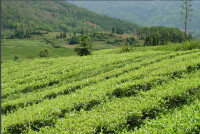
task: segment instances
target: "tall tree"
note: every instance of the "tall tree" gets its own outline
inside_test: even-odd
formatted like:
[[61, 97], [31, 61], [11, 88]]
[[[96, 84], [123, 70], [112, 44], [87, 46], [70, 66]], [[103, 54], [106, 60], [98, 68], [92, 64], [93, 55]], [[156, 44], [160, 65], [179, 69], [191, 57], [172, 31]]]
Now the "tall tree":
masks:
[[80, 46], [76, 47], [75, 50], [78, 54], [78, 55], [82, 56], [91, 54], [90, 48], [91, 49], [92, 48], [92, 44], [91, 39], [88, 35], [82, 35], [82, 36], [80, 40]]
[[115, 28], [113, 26], [112, 28], [112, 32], [114, 35], [115, 31]]
[[192, 16], [191, 12], [193, 11], [191, 1], [193, 0], [182, 0], [183, 2], [183, 4], [181, 6], [181, 11], [182, 19], [184, 22], [185, 30], [185, 34], [184, 35], [186, 41], [187, 38], [187, 30], [188, 22], [191, 21], [191, 16]]

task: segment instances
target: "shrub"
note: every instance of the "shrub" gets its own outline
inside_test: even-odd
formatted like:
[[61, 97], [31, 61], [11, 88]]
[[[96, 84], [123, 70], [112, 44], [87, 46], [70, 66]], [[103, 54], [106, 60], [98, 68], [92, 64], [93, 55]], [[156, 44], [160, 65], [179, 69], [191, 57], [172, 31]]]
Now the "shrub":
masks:
[[15, 61], [19, 60], [19, 56], [15, 55], [13, 59]]
[[123, 53], [129, 52], [131, 49], [131, 47], [129, 46], [124, 46], [122, 47], [120, 52]]
[[50, 51], [49, 50], [45, 48], [46, 49], [41, 50], [39, 54], [40, 57], [49, 57], [50, 55]]
[[81, 48], [77, 47], [76, 49], [75, 47], [75, 51], [76, 51], [78, 55], [82, 56], [86, 55], [90, 55], [92, 53], [86, 48]]
[[78, 37], [74, 36], [69, 39], [69, 44], [78, 44], [79, 42], [79, 41]]
[[181, 44], [176, 47], [176, 51], [185, 51], [195, 49], [200, 49], [200, 42], [198, 41], [187, 41]]
[[35, 58], [35, 56], [31, 53], [27, 55], [26, 58], [29, 59]]

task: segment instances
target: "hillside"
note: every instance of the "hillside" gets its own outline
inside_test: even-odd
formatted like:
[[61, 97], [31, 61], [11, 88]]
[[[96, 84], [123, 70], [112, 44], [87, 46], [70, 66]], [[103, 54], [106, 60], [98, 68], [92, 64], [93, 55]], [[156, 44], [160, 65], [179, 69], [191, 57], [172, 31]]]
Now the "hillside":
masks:
[[[184, 28], [183, 23], [181, 20], [180, 10], [180, 6], [182, 2], [178, 1], [124, 1], [126, 2], [119, 1], [115, 1], [115, 2], [111, 1], [107, 2], [103, 1], [70, 1], [68, 2], [73, 3], [81, 7], [87, 8], [100, 14], [105, 14], [113, 17], [122, 19], [136, 22], [141, 25], [148, 26], [164, 26], [177, 27], [181, 29], [183, 29]], [[200, 2], [198, 1], [193, 1], [192, 3], [192, 7], [194, 11], [191, 13], [193, 14], [192, 21], [189, 25], [188, 29], [197, 33], [200, 33], [200, 24], [199, 26], [200, 18], [200, 13], [199, 15], [200, 9]]]
[[135, 33], [135, 29], [139, 26], [137, 24], [128, 22], [113, 18], [105, 16], [99, 15], [93, 12], [76, 6], [68, 3], [64, 1], [2, 1], [2, 11], [1, 18], [2, 16], [2, 21], [3, 35], [7, 32], [18, 28], [20, 29], [24, 28], [29, 28], [41, 30], [52, 31], [78, 32], [85, 31], [91, 32], [100, 31], [111, 31], [112, 27], [118, 27], [122, 28], [126, 32], [131, 33]]
[[77, 57], [78, 56], [69, 57], [27, 60], [20, 62], [7, 62], [2, 64], [1, 99], [1, 118], [2, 124], [1, 133], [27, 133], [31, 134], [38, 133], [44, 134], [63, 133], [123, 133], [121, 132], [133, 133], [198, 133], [200, 124], [199, 120], [200, 98], [200, 94], [199, 90], [200, 84], [200, 58], [200, 50], [195, 50], [174, 52], [172, 51], [154, 51], [138, 52], [122, 54], [100, 54], [91, 56]]
[[[90, 9], [97, 7], [96, 11], [101, 10], [107, 12], [104, 8], [117, 12], [117, 16], [106, 14], [117, 18], [109, 17], [105, 15], [101, 15], [69, 3], [64, 0], [52, 1], [30, 0], [9, 1], [3, 0], [1, 14], [2, 28], [1, 51], [1, 133], [4, 134], [199, 134], [200, 128], [200, 41], [192, 37], [192, 34], [186, 34], [178, 28], [161, 26], [149, 27], [143, 27], [133, 22], [129, 22], [127, 18], [124, 20], [116, 19], [134, 15], [144, 25], [149, 23], [148, 18], [152, 24], [159, 25], [158, 24], [175, 26], [175, 23], [179, 25], [174, 14], [177, 10], [175, 4], [170, 7], [170, 2], [154, 11], [155, 6], [152, 1], [141, 9], [135, 5], [136, 12], [132, 14], [131, 2], [124, 3], [120, 2], [111, 2], [113, 6], [100, 4], [91, 2]], [[166, 15], [156, 16], [161, 9]], [[198, 25], [193, 24], [194, 28], [198, 33]], [[83, 5], [88, 2], [81, 1]], [[117, 4], [119, 9], [115, 9]], [[162, 16], [166, 17], [163, 21]], [[143, 8], [147, 10], [145, 13]], [[142, 13], [145, 15], [138, 15]]]

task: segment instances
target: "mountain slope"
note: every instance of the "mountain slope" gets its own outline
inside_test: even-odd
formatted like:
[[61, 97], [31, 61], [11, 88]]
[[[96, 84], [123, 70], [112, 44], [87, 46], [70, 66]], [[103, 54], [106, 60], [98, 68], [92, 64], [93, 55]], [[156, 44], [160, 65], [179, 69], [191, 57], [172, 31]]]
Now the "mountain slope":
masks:
[[95, 13], [68, 3], [64, 1], [8, 1], [2, 1], [2, 15], [1, 13], [2, 21], [2, 26], [4, 30], [11, 30], [15, 29], [20, 26], [27, 27], [31, 27], [35, 29], [38, 29], [50, 31], [59, 31], [80, 32], [81, 30], [94, 31], [111, 31], [112, 27], [118, 27], [122, 28], [126, 32], [135, 32], [135, 29], [139, 26], [136, 24], [131, 22], [127, 22], [117, 19], [105, 16], [99, 15]]
[[[177, 27], [181, 29], [183, 29], [184, 28], [183, 23], [181, 20], [180, 9], [180, 5], [183, 3], [180, 1], [166, 1], [168, 2], [162, 1], [124, 1], [126, 2], [118, 1], [111, 1], [107, 2], [103, 1], [97, 1], [93, 2], [89, 1], [72, 1], [69, 3], [72, 3], [78, 5], [79, 7], [83, 7], [96, 12], [100, 14], [106, 14], [106, 15], [114, 17], [131, 21], [134, 21], [142, 25], [149, 26], [168, 26]], [[200, 9], [200, 2], [198, 1], [193, 1], [192, 3], [192, 7], [194, 11], [191, 13], [193, 14], [192, 21], [189, 25], [189, 30], [195, 31], [200, 33], [200, 24], [199, 26], [200, 18], [200, 13], [199, 15]]]

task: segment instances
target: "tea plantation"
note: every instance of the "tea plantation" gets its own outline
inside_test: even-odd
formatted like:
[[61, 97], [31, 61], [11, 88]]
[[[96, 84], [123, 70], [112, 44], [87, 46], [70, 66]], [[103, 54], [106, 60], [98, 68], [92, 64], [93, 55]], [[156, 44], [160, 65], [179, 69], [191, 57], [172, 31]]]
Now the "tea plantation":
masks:
[[1, 114], [2, 125], [1, 134], [11, 133], [16, 134], [20, 133], [37, 134], [42, 134], [103, 133], [134, 133], [141, 134], [145, 133], [149, 134], [184, 133], [200, 133], [200, 50], [195, 49], [187, 51], [157, 51], [135, 52], [120, 54], [102, 54], [78, 57], [76, 56], [53, 58], [44, 58], [20, 61], [8, 61], [1, 64], [2, 69], [1, 84]]

